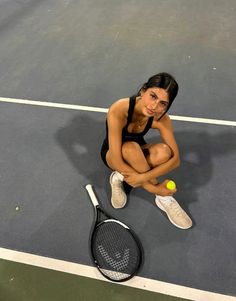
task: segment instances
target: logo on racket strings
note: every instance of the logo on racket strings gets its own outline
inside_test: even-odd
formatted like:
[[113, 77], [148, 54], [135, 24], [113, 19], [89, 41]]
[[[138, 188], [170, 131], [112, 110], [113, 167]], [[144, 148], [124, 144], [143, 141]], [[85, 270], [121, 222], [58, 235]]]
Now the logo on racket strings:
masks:
[[99, 245], [98, 248], [102, 256], [105, 260], [111, 267], [117, 271], [119, 271], [125, 269], [128, 265], [129, 263], [130, 251], [129, 249], [125, 249], [122, 256], [120, 252], [116, 252], [114, 255], [114, 258], [115, 256], [117, 260], [113, 259], [107, 252], [102, 245]]

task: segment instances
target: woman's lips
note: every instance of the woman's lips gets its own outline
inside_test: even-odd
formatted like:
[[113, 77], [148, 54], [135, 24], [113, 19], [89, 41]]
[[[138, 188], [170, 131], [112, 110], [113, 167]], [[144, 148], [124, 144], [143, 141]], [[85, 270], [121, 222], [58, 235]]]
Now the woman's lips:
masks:
[[155, 111], [151, 110], [147, 108], [146, 109], [148, 114], [151, 115], [155, 114]]

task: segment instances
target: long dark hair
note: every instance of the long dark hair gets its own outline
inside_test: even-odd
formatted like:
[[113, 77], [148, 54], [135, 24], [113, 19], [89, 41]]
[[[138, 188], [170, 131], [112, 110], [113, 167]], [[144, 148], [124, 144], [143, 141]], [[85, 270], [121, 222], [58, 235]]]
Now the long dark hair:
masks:
[[165, 89], [168, 94], [169, 100], [169, 102], [165, 112], [164, 113], [159, 119], [168, 111], [178, 93], [179, 88], [177, 83], [175, 79], [172, 75], [162, 72], [164, 73], [159, 73], [149, 78], [147, 82], [143, 84], [141, 88], [139, 90], [137, 96], [140, 96], [140, 94], [142, 90], [146, 91], [149, 88], [156, 87]]

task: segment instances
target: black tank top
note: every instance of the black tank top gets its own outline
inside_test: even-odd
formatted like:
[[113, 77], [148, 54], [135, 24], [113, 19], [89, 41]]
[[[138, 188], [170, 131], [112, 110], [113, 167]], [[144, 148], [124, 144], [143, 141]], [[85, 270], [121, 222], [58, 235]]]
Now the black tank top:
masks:
[[[133, 141], [137, 142], [142, 145], [146, 143], [144, 139], [144, 136], [148, 131], [151, 127], [153, 121], [153, 117], [150, 117], [143, 131], [139, 133], [132, 133], [128, 132], [128, 127], [131, 122], [132, 122], [132, 118], [136, 102], [136, 96], [131, 96], [129, 102], [129, 107], [128, 112], [127, 123], [123, 129], [122, 132], [122, 142]], [[105, 139], [108, 145], [108, 130], [107, 119], [106, 122], [106, 137]]]

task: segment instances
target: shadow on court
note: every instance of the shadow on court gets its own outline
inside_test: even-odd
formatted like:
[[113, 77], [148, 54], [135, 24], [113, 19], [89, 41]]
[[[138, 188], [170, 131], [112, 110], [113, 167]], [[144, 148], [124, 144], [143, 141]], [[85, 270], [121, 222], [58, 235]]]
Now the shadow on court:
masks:
[[[226, 130], [218, 134], [210, 134], [205, 131], [199, 130], [192, 131], [188, 130], [176, 131], [175, 136], [180, 149], [181, 157], [181, 166], [177, 169], [169, 174], [168, 177], [173, 177], [176, 181], [178, 187], [181, 187], [178, 192], [178, 199], [183, 200], [189, 200], [181, 205], [188, 211], [188, 204], [198, 200], [198, 191], [200, 187], [206, 185], [211, 179], [214, 171], [213, 158], [220, 156], [224, 156], [236, 150], [236, 143], [232, 132]], [[79, 174], [86, 178], [87, 183], [91, 183], [100, 188], [105, 188], [109, 200], [110, 196], [109, 177], [110, 171], [103, 163], [100, 157], [100, 148], [105, 135], [105, 121], [99, 121], [91, 117], [91, 114], [84, 114], [73, 118], [69, 124], [65, 127], [60, 129], [55, 136], [57, 142], [64, 151], [73, 166], [77, 169]], [[141, 189], [136, 189], [136, 193], [144, 199], [150, 200], [150, 194]], [[158, 135], [157, 138], [150, 137], [147, 141], [150, 142], [158, 141]]]

